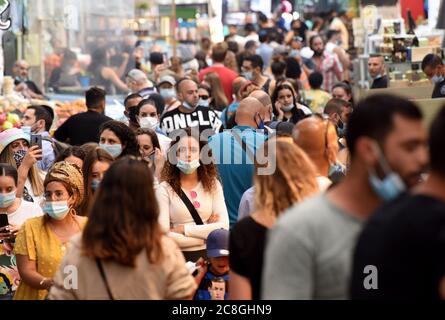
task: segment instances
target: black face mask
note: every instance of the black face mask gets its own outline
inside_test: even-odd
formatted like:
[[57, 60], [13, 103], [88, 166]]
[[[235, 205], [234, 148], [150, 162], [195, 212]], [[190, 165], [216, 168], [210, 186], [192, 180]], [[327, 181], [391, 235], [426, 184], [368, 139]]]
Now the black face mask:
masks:
[[323, 52], [322, 50], [320, 51], [314, 51], [314, 56], [318, 57], [322, 56]]

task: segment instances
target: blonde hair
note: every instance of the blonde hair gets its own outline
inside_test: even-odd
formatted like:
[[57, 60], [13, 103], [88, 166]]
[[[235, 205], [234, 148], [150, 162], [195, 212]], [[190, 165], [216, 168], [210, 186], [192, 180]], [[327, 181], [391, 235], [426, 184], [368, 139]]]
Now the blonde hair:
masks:
[[[266, 142], [262, 150], [263, 154], [267, 154], [268, 158], [274, 157], [276, 162], [276, 169], [274, 173], [270, 175], [255, 175], [254, 179], [255, 193], [255, 208], [261, 208], [261, 212], [277, 217], [295, 203], [299, 202], [319, 191], [318, 184], [316, 178], [316, 170], [309, 158], [301, 148], [285, 139], [278, 138], [274, 138]], [[267, 166], [256, 164], [256, 169]], [[275, 144], [277, 148], [270, 148]]]
[[[31, 168], [28, 173], [28, 178], [30, 181], [33, 193], [36, 196], [41, 196], [44, 192], [43, 179], [38, 168], [35, 163]], [[8, 145], [0, 155], [0, 162], [9, 164], [15, 168], [18, 169], [12, 153], [10, 149], [10, 145]]]

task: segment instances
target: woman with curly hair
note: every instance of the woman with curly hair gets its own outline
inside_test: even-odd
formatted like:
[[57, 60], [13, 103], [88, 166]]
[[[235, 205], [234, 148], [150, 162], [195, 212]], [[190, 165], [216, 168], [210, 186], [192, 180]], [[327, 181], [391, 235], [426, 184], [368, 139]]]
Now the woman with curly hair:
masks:
[[[303, 150], [285, 138], [272, 138], [265, 144], [260, 154], [267, 154], [268, 159], [276, 159], [276, 169], [272, 175], [255, 175], [254, 180], [254, 188], [255, 210], [252, 215], [241, 220], [234, 226], [230, 233], [230, 254], [229, 259], [231, 268], [229, 277], [230, 299], [235, 300], [260, 300], [261, 276], [267, 231], [272, 228], [279, 216], [291, 206], [318, 192], [318, 187], [315, 168], [310, 160]], [[264, 167], [270, 164], [260, 165], [256, 163], [257, 168]]]
[[206, 239], [210, 232], [221, 228], [228, 229], [229, 224], [228, 213], [225, 203], [222, 186], [218, 178], [216, 166], [200, 157], [201, 150], [209, 150], [207, 155], [211, 157], [211, 151], [206, 147], [206, 143], [193, 136], [190, 129], [186, 129], [173, 141], [161, 177], [161, 182], [156, 193], [160, 209], [160, 223], [163, 228], [179, 245], [187, 261], [196, 261], [201, 257], [206, 258]]
[[99, 146], [108, 152], [116, 159], [129, 155], [138, 156], [139, 154], [139, 148], [135, 134], [129, 127], [122, 123], [118, 121], [108, 121], [101, 126], [99, 134], [100, 136], [100, 142]]

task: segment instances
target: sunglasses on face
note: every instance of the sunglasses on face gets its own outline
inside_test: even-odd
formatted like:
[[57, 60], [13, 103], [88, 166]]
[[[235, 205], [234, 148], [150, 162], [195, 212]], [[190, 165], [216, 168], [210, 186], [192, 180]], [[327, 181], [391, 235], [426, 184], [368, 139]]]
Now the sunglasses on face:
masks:
[[208, 100], [209, 98], [209, 96], [207, 95], [200, 95], [199, 98], [204, 100]]

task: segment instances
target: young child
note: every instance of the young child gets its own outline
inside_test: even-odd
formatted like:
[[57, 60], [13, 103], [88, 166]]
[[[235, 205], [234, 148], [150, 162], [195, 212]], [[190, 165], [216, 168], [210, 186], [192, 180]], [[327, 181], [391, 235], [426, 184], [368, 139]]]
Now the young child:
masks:
[[308, 105], [313, 112], [318, 113], [323, 113], [326, 103], [331, 99], [331, 95], [320, 88], [323, 82], [323, 75], [317, 72], [313, 72], [309, 77], [309, 82], [311, 89], [305, 92], [305, 100]]
[[208, 261], [200, 260], [196, 263], [205, 269], [201, 273], [200, 271], [201, 279], [196, 279], [200, 283], [194, 298], [196, 300], [227, 300], [228, 296], [229, 264], [228, 255], [229, 257], [229, 244], [228, 240], [229, 236], [229, 231], [224, 229], [219, 229], [211, 232], [207, 239], [207, 253]]

